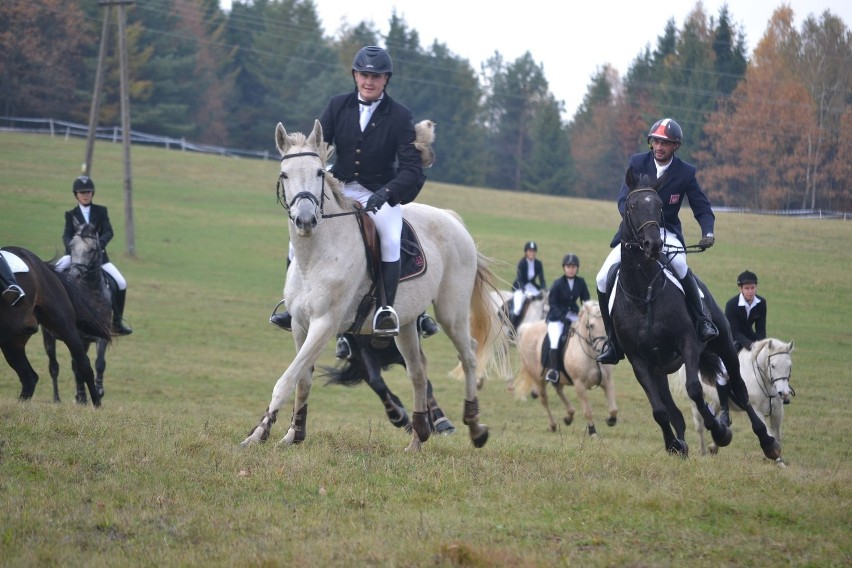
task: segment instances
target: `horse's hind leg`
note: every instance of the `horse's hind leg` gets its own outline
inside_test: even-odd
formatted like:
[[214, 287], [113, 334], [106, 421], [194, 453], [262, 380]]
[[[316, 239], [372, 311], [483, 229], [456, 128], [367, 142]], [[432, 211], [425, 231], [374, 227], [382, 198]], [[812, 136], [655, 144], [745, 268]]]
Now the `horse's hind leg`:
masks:
[[5, 344], [2, 349], [6, 361], [18, 376], [22, 386], [19, 398], [22, 400], [30, 400], [34, 394], [36, 385], [39, 379], [38, 375], [32, 367], [26, 355], [25, 347], [26, 341], [22, 343], [16, 341]]
[[475, 354], [477, 349], [477, 342], [470, 334], [470, 325], [468, 316], [466, 312], [463, 318], [439, 319], [445, 331], [452, 341], [460, 360], [465, 377], [465, 396], [463, 416], [463, 421], [468, 427], [471, 440], [475, 447], [480, 448], [484, 446], [487, 441], [489, 433], [486, 425], [479, 423], [479, 409], [477, 395], [477, 366]]
[[54, 402], [59, 403], [61, 402], [58, 385], [59, 365], [56, 355], [56, 338], [48, 331], [44, 328], [42, 328], [43, 342], [45, 351], [48, 358], [48, 367], [52, 380], [53, 386]]
[[[564, 392], [564, 387], [562, 383], [558, 383], [555, 387], [556, 392], [565, 407], [566, 411], [563, 421], [566, 426], [571, 425], [573, 422], [574, 416], [576, 411]], [[547, 411], [551, 421], [551, 430], [554, 431], [556, 425], [551, 416], [549, 410]], [[546, 386], [542, 383], [541, 388], [542, 393], [544, 393]], [[543, 394], [543, 396], [547, 396]]]

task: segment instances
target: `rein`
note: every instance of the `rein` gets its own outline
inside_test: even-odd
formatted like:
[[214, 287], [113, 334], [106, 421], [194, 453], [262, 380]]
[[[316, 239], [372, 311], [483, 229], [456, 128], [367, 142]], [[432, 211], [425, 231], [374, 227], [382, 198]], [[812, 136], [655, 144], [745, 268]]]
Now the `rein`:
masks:
[[583, 337], [578, 330], [581, 329], [580, 320], [576, 321], [576, 325], [572, 325], [569, 332], [569, 342], [571, 335], [576, 335], [581, 341], [580, 345], [581, 349], [585, 355], [596, 363], [598, 374], [597, 384], [599, 387], [602, 382], [603, 377], [601, 364], [596, 361], [597, 356], [601, 354], [607, 340], [607, 336], [593, 336], [591, 322], [592, 316], [587, 311], [584, 315], [585, 323], [582, 327], [586, 328], [586, 337]]
[[[330, 214], [324, 214], [324, 202], [327, 197], [325, 193], [325, 180], [326, 170], [322, 167], [317, 170], [317, 176], [321, 178], [322, 185], [319, 200], [313, 193], [306, 191], [302, 191], [296, 194], [290, 202], [286, 203], [286, 199], [283, 181], [286, 178], [284, 172], [280, 173], [276, 185], [276, 202], [280, 204], [287, 211], [288, 219], [294, 221], [291, 214], [291, 209], [299, 199], [307, 199], [313, 203], [315, 208], [319, 208], [320, 217], [324, 219], [352, 215], [361, 215], [367, 212], [367, 210], [353, 210], [353, 211]], [[315, 157], [321, 160], [320, 154], [310, 151], [284, 155], [281, 157], [281, 161], [291, 158], [309, 156]]]

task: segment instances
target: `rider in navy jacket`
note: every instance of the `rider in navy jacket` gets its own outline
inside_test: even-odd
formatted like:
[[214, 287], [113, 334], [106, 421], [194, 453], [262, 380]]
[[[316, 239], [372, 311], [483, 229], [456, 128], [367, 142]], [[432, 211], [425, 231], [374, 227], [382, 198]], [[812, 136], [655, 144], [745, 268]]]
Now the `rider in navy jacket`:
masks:
[[[643, 174], [655, 181], [654, 186], [662, 202], [663, 225], [661, 231], [664, 240], [663, 252], [669, 263], [668, 267], [678, 278], [684, 290], [689, 310], [695, 322], [699, 339], [704, 343], [718, 336], [718, 331], [705, 310], [700, 291], [693, 274], [686, 263], [686, 255], [682, 249], [685, 245], [679, 213], [683, 200], [687, 197], [693, 214], [701, 228], [702, 236], [698, 244], [705, 249], [714, 245], [714, 226], [715, 218], [709, 200], [696, 180], [696, 168], [674, 155], [682, 143], [683, 135], [681, 127], [673, 119], [665, 118], [653, 123], [646, 139], [652, 151], [631, 156], [628, 166], [638, 178]], [[612, 249], [596, 277], [597, 288], [603, 319], [607, 330], [608, 340], [607, 348], [597, 359], [600, 363], [615, 364], [624, 357], [613, 333], [613, 327], [609, 312], [609, 295], [606, 290], [607, 278], [610, 268], [621, 260], [620, 244], [623, 223], [611, 243]], [[623, 217], [629, 189], [623, 181], [618, 199], [618, 208]]]

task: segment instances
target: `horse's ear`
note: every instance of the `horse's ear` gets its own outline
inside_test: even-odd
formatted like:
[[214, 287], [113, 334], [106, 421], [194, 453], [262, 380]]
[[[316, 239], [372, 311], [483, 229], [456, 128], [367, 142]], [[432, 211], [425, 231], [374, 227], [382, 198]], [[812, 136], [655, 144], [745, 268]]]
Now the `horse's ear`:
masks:
[[288, 139], [286, 130], [281, 122], [276, 125], [275, 136], [276, 146], [282, 156], [285, 154], [288, 143]]
[[79, 232], [80, 228], [85, 223], [81, 223], [76, 217], [73, 217], [73, 225], [75, 233]]
[[791, 353], [794, 349], [793, 340], [791, 340], [788, 345], [789, 345], [789, 350]]
[[308, 139], [308, 143], [315, 148], [319, 149], [324, 141], [323, 138], [322, 127], [320, 121], [315, 119], [314, 125], [311, 133]]
[[625, 185], [631, 191], [637, 187], [637, 182], [633, 168], [629, 167], [626, 172], [625, 177]]

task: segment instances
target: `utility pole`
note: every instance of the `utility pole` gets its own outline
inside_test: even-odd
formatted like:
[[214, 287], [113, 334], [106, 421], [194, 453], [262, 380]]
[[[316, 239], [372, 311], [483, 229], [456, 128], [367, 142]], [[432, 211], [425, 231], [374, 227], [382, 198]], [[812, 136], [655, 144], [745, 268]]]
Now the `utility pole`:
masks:
[[135, 257], [135, 228], [133, 216], [132, 193], [132, 176], [130, 152], [130, 133], [131, 129], [129, 95], [128, 60], [126, 41], [126, 23], [125, 6], [133, 5], [135, 0], [98, 0], [98, 4], [106, 8], [102, 32], [95, 86], [90, 113], [86, 153], [83, 169], [84, 175], [90, 175], [93, 158], [93, 151], [98, 119], [103, 79], [103, 71], [111, 10], [111, 6], [117, 6], [119, 60], [120, 64], [120, 99], [124, 164], [124, 200], [126, 251], [129, 256]]

